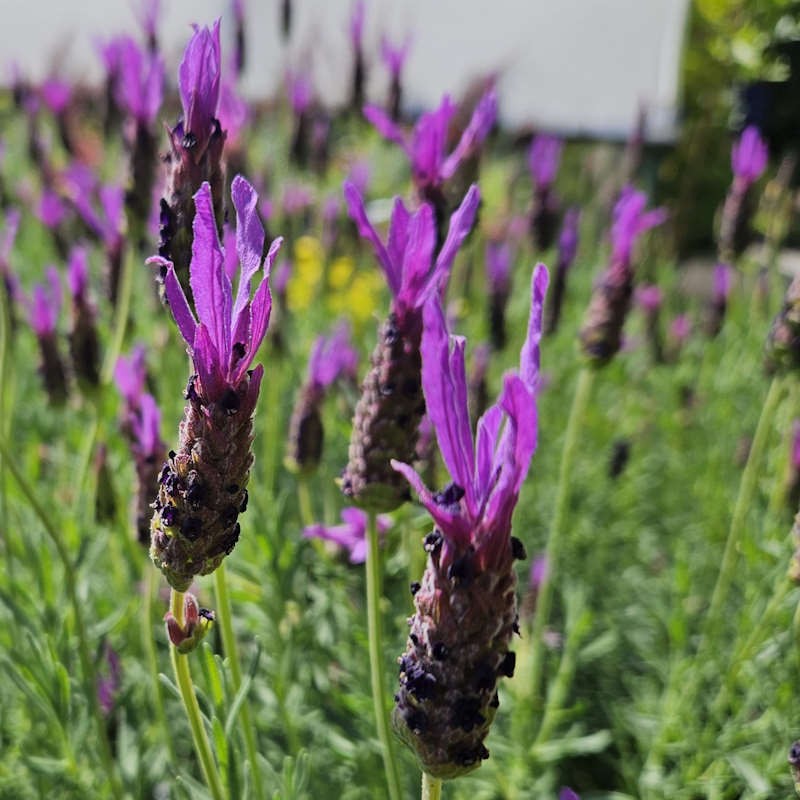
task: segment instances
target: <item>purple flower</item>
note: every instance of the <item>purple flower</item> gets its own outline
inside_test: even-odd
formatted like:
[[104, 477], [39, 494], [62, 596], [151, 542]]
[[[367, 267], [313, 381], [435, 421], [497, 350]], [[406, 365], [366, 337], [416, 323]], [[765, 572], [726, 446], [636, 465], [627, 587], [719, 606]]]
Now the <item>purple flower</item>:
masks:
[[529, 590], [537, 592], [547, 577], [549, 572], [549, 565], [546, 555], [542, 554], [532, 560], [529, 576]]
[[347, 180], [355, 186], [359, 194], [363, 196], [367, 193], [371, 177], [371, 166], [369, 161], [365, 159], [358, 159], [351, 164], [349, 170]]
[[507, 373], [499, 400], [479, 420], [474, 442], [470, 425], [464, 360], [465, 340], [460, 337], [449, 337], [439, 298], [433, 298], [424, 307], [425, 326], [422, 345], [422, 380], [428, 412], [435, 429], [440, 450], [453, 482], [445, 492], [434, 495], [424, 485], [420, 476], [407, 464], [392, 461], [392, 466], [402, 473], [415, 490], [444, 537], [439, 565], [445, 572], [455, 552], [463, 552], [470, 546], [474, 548], [476, 567], [481, 570], [495, 568], [508, 552], [512, 515], [537, 442], [537, 407], [536, 396], [540, 362], [539, 350], [542, 308], [548, 280], [547, 269], [538, 264], [533, 273], [531, 311], [526, 339], [521, 351], [519, 372]]
[[67, 209], [62, 199], [55, 191], [45, 188], [42, 193], [36, 212], [38, 218], [45, 226], [51, 229], [58, 227], [65, 217], [67, 213]]
[[183, 131], [185, 136], [193, 136], [196, 141], [196, 151], [202, 155], [214, 130], [214, 121], [219, 103], [221, 70], [220, 22], [218, 18], [211, 28], [195, 26], [195, 31], [187, 46], [179, 68], [179, 88], [183, 112]]
[[56, 115], [61, 114], [67, 107], [71, 98], [72, 91], [70, 85], [65, 81], [55, 78], [50, 78], [44, 82], [40, 88], [40, 95], [42, 100], [52, 113]]
[[[195, 196], [196, 213], [194, 219], [190, 282], [199, 321], [192, 312], [171, 262], [157, 256], [148, 260], [166, 267], [165, 288], [171, 310], [195, 366], [205, 401], [211, 403], [220, 400], [227, 389], [237, 387], [245, 376], [266, 333], [271, 307], [271, 297], [268, 284], [269, 273], [282, 239], [273, 240], [263, 265], [263, 277], [251, 301], [250, 282], [262, 266], [264, 231], [256, 209], [258, 197], [250, 184], [240, 175], [233, 180], [231, 194], [237, 217], [236, 244], [241, 270], [235, 298], [225, 267], [225, 253], [219, 241], [209, 185], [205, 181]], [[263, 369], [259, 364], [253, 375], [256, 395]]]
[[385, 138], [401, 146], [411, 163], [413, 180], [418, 189], [423, 190], [428, 187], [438, 187], [453, 175], [462, 160], [474, 154], [488, 134], [495, 121], [497, 113], [497, 98], [494, 88], [490, 88], [479, 101], [467, 126], [454, 150], [448, 155], [445, 150], [449, 124], [456, 108], [446, 94], [437, 110], [422, 115], [417, 122], [412, 136], [408, 137], [383, 109], [370, 104], [364, 108], [364, 115]]
[[673, 319], [670, 326], [670, 336], [676, 343], [681, 344], [687, 340], [691, 332], [691, 320], [687, 314], [680, 314]]
[[566, 270], [572, 265], [576, 256], [579, 242], [579, 233], [580, 211], [577, 207], [571, 207], [565, 212], [558, 244], [558, 252], [559, 268]]
[[154, 121], [162, 104], [165, 70], [163, 59], [155, 52], [143, 50], [133, 38], [124, 35], [116, 41], [114, 57], [118, 59], [118, 78], [115, 82], [115, 94], [118, 104], [138, 123], [148, 128]]
[[355, 49], [359, 49], [362, 44], [364, 27], [365, 13], [366, 8], [364, 0], [356, 0], [353, 6], [349, 22], [349, 32], [352, 44]]
[[578, 794], [568, 787], [562, 787], [559, 793], [559, 800], [581, 800]]
[[727, 263], [719, 263], [714, 266], [712, 293], [712, 302], [715, 304], [726, 304], [732, 287], [733, 272], [732, 268]]
[[381, 40], [380, 49], [382, 59], [394, 80], [398, 79], [401, 73], [409, 52], [412, 40], [410, 36], [406, 37], [401, 44], [393, 44], [386, 36], [382, 36]]
[[766, 143], [761, 137], [757, 127], [750, 125], [743, 131], [739, 140], [734, 144], [731, 155], [732, 167], [734, 174], [739, 181], [744, 184], [744, 188], [748, 187], [760, 177], [766, 167], [768, 158], [768, 149]]
[[614, 209], [611, 234], [612, 246], [612, 269], [618, 269], [626, 273], [630, 268], [633, 247], [641, 234], [654, 227], [663, 223], [667, 216], [666, 211], [662, 208], [645, 211], [647, 203], [647, 196], [644, 192], [640, 192], [629, 186], [622, 190], [620, 197]]
[[115, 83], [121, 70], [122, 60], [122, 52], [124, 45], [124, 41], [127, 37], [121, 35], [110, 38], [108, 41], [97, 41], [95, 46], [106, 71], [108, 79]]
[[120, 355], [114, 369], [114, 380], [118, 390], [129, 407], [137, 407], [143, 393], [147, 375], [146, 368], [146, 350], [142, 343], [135, 345], [129, 357]]
[[44, 284], [38, 284], [34, 285], [31, 298], [27, 301], [30, 325], [37, 337], [42, 338], [54, 335], [62, 303], [62, 288], [58, 271], [53, 265], [46, 269]]
[[100, 708], [104, 716], [109, 716], [114, 709], [117, 694], [120, 688], [121, 670], [120, 660], [118, 654], [106, 643], [105, 650], [105, 657], [107, 669], [107, 674], [103, 676], [99, 676], [97, 680], [97, 697]]
[[646, 313], [653, 313], [659, 310], [662, 304], [663, 298], [663, 294], [660, 288], [656, 285], [649, 284], [637, 287], [635, 295], [636, 301], [642, 310]]
[[436, 235], [433, 209], [426, 203], [413, 213], [409, 212], [399, 198], [395, 200], [386, 245], [382, 242], [367, 216], [362, 197], [352, 183], [345, 182], [344, 193], [350, 216], [354, 220], [361, 236], [369, 240], [384, 271], [393, 299], [393, 310], [401, 317], [412, 310], [421, 308], [429, 296], [444, 286], [457, 251], [473, 224], [481, 194], [476, 185], [471, 186], [460, 206], [452, 215], [446, 240], [432, 264]]
[[87, 250], [83, 247], [74, 247], [70, 254], [68, 265], [67, 278], [67, 282], [69, 289], [71, 295], [76, 302], [86, 302], [86, 294], [88, 287], [88, 281], [89, 275]]
[[330, 336], [319, 336], [314, 343], [308, 365], [308, 381], [320, 390], [327, 389], [341, 374], [355, 379], [358, 367], [358, 354], [350, 342], [350, 328], [348, 322], [343, 320]]
[[503, 241], [489, 241], [486, 246], [486, 265], [489, 288], [492, 293], [507, 295], [510, 288], [510, 279], [512, 259], [510, 246]]
[[292, 72], [287, 75], [287, 86], [290, 103], [294, 114], [298, 116], [307, 111], [311, 104], [313, 91], [311, 83], [307, 75], [300, 72]]
[[[367, 553], [367, 543], [366, 536], [367, 516], [366, 512], [355, 507], [346, 507], [341, 512], [342, 524], [331, 526], [316, 524], [304, 528], [303, 538], [317, 538], [332, 542], [344, 549], [348, 552], [350, 562], [354, 564], [365, 563]], [[377, 528], [379, 534], [382, 538], [392, 525], [391, 519], [388, 515], [382, 514], [377, 516]]]
[[563, 144], [559, 137], [543, 134], [534, 137], [528, 155], [528, 165], [536, 190], [544, 192], [551, 186], [555, 179], [558, 170]]

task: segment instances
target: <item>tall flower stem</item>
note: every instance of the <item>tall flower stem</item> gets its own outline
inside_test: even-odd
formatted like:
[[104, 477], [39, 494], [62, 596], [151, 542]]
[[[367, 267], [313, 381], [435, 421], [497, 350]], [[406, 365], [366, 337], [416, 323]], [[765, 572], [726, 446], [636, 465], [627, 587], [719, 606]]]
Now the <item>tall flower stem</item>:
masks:
[[368, 514], [366, 576], [369, 655], [373, 701], [378, 735], [382, 746], [384, 766], [388, 790], [391, 800], [401, 800], [402, 794], [397, 766], [394, 759], [393, 745], [386, 702], [385, 672], [383, 663], [382, 632], [380, 603], [381, 597], [381, 569], [376, 516], [371, 510]]
[[[214, 800], [225, 800], [225, 795], [212, 750], [203, 722], [199, 704], [196, 697], [189, 667], [188, 655], [179, 653], [177, 647], [170, 645], [171, 659], [176, 680], [187, 716], [196, 753], [200, 761], [206, 783]], [[170, 609], [179, 626], [183, 626], [185, 621], [183, 607], [184, 593], [172, 589]]]
[[737, 555], [747, 513], [751, 507], [757, 484], [761, 465], [769, 436], [782, 393], [782, 381], [779, 375], [772, 379], [767, 396], [764, 402], [758, 424], [743, 473], [719, 572], [705, 620], [707, 635], [712, 634], [717, 626], [720, 611], [727, 597], [733, 578]]
[[582, 423], [590, 398], [596, 370], [591, 367], [583, 367], [579, 375], [566, 430], [560, 465], [554, 512], [546, 547], [547, 569], [539, 588], [532, 630], [533, 649], [531, 671], [530, 696], [535, 709], [542, 707], [540, 696], [544, 657], [543, 636], [552, 605], [554, 580], [563, 545], [563, 538], [568, 508], [570, 481]]
[[0, 455], [21, 490], [54, 546], [63, 569], [65, 590], [72, 609], [78, 644], [78, 652], [84, 683], [84, 692], [89, 704], [90, 711], [95, 723], [103, 769], [109, 780], [112, 796], [120, 800], [123, 796], [123, 791], [110, 746], [106, 724], [97, 696], [97, 674], [91, 654], [81, 603], [78, 597], [76, 571], [66, 547], [59, 534], [56, 527], [40, 503], [35, 492], [22, 475], [10, 453], [4, 437], [0, 436]]
[[431, 776], [423, 770], [422, 777], [421, 800], [441, 800], [442, 792], [442, 780]]
[[144, 596], [141, 616], [142, 620], [141, 630], [143, 647], [146, 655], [153, 685], [153, 701], [158, 722], [168, 750], [171, 763], [175, 763], [176, 757], [174, 742], [170, 734], [165, 712], [161, 680], [159, 676], [158, 661], [152, 633], [152, 601], [157, 589], [157, 578], [159, 574], [148, 562], [145, 566], [147, 574], [143, 588]]
[[[236, 640], [232, 624], [232, 615], [224, 563], [214, 572], [216, 601], [224, 651], [228, 661], [233, 682], [233, 688], [235, 693], [239, 691], [242, 683], [242, 673]], [[251, 765], [255, 795], [258, 800], [263, 800], [264, 796], [263, 783], [257, 757], [258, 755], [255, 730], [248, 702], [243, 702], [240, 709], [248, 757]]]
[[304, 526], [308, 526], [313, 525], [315, 520], [309, 484], [309, 477], [302, 475], [297, 478], [297, 495], [301, 521]]

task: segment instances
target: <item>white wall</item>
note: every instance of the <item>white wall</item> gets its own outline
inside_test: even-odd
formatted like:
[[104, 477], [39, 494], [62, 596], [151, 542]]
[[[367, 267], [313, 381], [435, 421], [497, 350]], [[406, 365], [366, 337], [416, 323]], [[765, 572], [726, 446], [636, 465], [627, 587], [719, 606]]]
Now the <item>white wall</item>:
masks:
[[[649, 107], [649, 139], [670, 139], [675, 121], [680, 49], [688, 0], [415, 0], [367, 0], [366, 41], [374, 65], [370, 87], [374, 100], [383, 98], [386, 78], [378, 58], [378, 42], [384, 29], [396, 39], [411, 31], [414, 40], [407, 68], [407, 104], [427, 108], [437, 103], [443, 91], [459, 92], [477, 73], [499, 71], [502, 121], [512, 125], [530, 123], [544, 127], [624, 137], [635, 119], [640, 101]], [[0, 60], [17, 60], [29, 74], [42, 75], [57, 61], [58, 69], [74, 75], [99, 74], [93, 41], [116, 31], [137, 29], [129, 0], [84, 0], [79, 3], [0, 0]], [[277, 28], [279, 0], [247, 0], [250, 67], [245, 84], [249, 93], [260, 94], [275, 89], [287, 60], [297, 66], [312, 65], [320, 93], [335, 103], [345, 96], [349, 71], [347, 22], [351, 0], [294, 0], [295, 28], [288, 54], [280, 41]], [[224, 12], [223, 33], [232, 34], [228, 3], [217, 0], [164, 0], [163, 39], [176, 64], [192, 20], [207, 23]]]

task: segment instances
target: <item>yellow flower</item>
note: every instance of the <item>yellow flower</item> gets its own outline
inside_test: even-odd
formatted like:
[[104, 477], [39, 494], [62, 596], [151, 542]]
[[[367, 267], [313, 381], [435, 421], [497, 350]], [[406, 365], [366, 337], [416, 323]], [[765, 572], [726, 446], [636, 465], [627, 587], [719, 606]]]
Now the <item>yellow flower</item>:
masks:
[[307, 309], [313, 301], [323, 273], [323, 256], [324, 252], [321, 243], [316, 238], [309, 236], [301, 236], [294, 245], [294, 268], [292, 276], [287, 287], [287, 303], [290, 310], [299, 311]]
[[352, 258], [348, 256], [343, 256], [334, 260], [330, 266], [328, 276], [328, 282], [329, 286], [332, 291], [339, 291], [344, 289], [350, 281], [354, 271], [354, 263]]

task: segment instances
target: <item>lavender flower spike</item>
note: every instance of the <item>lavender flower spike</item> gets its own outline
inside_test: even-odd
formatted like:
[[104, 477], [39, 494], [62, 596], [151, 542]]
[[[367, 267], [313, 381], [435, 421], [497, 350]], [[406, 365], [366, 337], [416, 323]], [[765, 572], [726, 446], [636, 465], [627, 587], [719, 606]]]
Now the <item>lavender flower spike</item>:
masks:
[[622, 330], [630, 305], [633, 288], [633, 247], [640, 236], [649, 229], [662, 223], [666, 218], [666, 212], [660, 208], [646, 212], [647, 196], [628, 186], [622, 193], [615, 207], [611, 235], [612, 244], [611, 263], [593, 293], [580, 333], [580, 340], [584, 354], [593, 366], [600, 367], [608, 363], [620, 349], [622, 340]]
[[519, 372], [507, 373], [499, 400], [479, 419], [475, 440], [470, 427], [464, 361], [465, 339], [449, 336], [438, 296], [426, 303], [422, 379], [429, 414], [452, 482], [440, 493], [431, 493], [411, 466], [393, 460], [392, 466], [404, 475], [434, 520], [434, 530], [424, 540], [429, 559], [423, 579], [414, 596], [415, 608], [406, 649], [400, 662], [400, 686], [393, 717], [396, 732], [415, 752], [425, 773], [448, 780], [475, 769], [490, 755], [483, 744], [498, 706], [497, 678], [514, 675], [515, 655], [508, 650], [517, 619], [513, 559], [525, 557], [523, 543], [511, 535], [512, 515], [537, 442], [537, 400], [542, 308], [548, 280], [546, 267], [539, 265], [533, 273], [531, 311], [527, 336], [521, 352]]
[[96, 321], [96, 311], [89, 298], [88, 289], [88, 256], [84, 247], [74, 247], [70, 255], [67, 278], [72, 300], [72, 313], [73, 323], [70, 338], [70, 351], [74, 372], [81, 384], [88, 387], [97, 387], [100, 379], [100, 349]]
[[579, 232], [580, 212], [578, 208], [573, 207], [568, 209], [564, 215], [558, 246], [558, 258], [554, 277], [545, 318], [545, 334], [552, 334], [557, 330], [561, 315], [566, 289], [568, 273], [576, 257], [579, 241]]
[[209, 185], [204, 183], [196, 197], [190, 279], [198, 318], [192, 312], [172, 264], [157, 256], [152, 259], [166, 270], [165, 287], [168, 302], [195, 368], [186, 390], [187, 403], [179, 430], [180, 442], [163, 468], [151, 526], [151, 557], [177, 591], [186, 591], [195, 575], [211, 573], [232, 550], [239, 536], [238, 514], [246, 509], [249, 471], [252, 460], [252, 419], [264, 368], [249, 369], [268, 327], [271, 304], [268, 276], [282, 240], [273, 241], [263, 265], [262, 278], [251, 300], [251, 281], [262, 266], [264, 231], [256, 210], [258, 198], [251, 185], [239, 175], [233, 180], [231, 192], [237, 219], [236, 247], [241, 267], [236, 295], [225, 268], [225, 254], [219, 240]]
[[316, 470], [321, 457], [324, 440], [324, 431], [321, 410], [327, 389], [343, 374], [355, 378], [358, 365], [358, 354], [351, 345], [349, 324], [344, 320], [330, 336], [321, 336], [315, 341], [309, 361], [307, 378], [298, 395], [290, 422], [287, 451], [285, 461], [287, 468], [294, 472], [308, 474]]
[[56, 327], [62, 303], [62, 289], [58, 270], [52, 266], [46, 269], [46, 283], [34, 285], [31, 299], [26, 298], [30, 324], [38, 340], [41, 358], [39, 370], [50, 402], [54, 405], [62, 405], [66, 399], [68, 394], [67, 375], [58, 346]]
[[375, 511], [391, 511], [407, 498], [406, 482], [390, 467], [390, 458], [409, 462], [413, 460], [420, 421], [426, 409], [420, 379], [420, 345], [423, 324], [422, 307], [429, 297], [444, 291], [450, 268], [460, 245], [472, 226], [479, 201], [479, 190], [473, 185], [451, 218], [448, 236], [434, 261], [435, 224], [432, 209], [426, 203], [412, 215], [399, 199], [395, 202], [386, 243], [382, 241], [368, 220], [361, 196], [352, 184], [346, 183], [344, 192], [349, 211], [362, 236], [370, 241], [386, 276], [393, 297], [389, 317], [381, 327], [378, 342], [372, 356], [372, 366], [363, 381], [361, 397], [356, 407], [347, 465], [342, 478], [342, 492], [360, 507]]
[[542, 191], [549, 189], [555, 179], [560, 161], [563, 142], [557, 137], [545, 134], [541, 134], [533, 138], [528, 156], [528, 166], [536, 189]]
[[408, 55], [411, 43], [411, 37], [407, 36], [401, 44], [395, 45], [385, 36], [381, 40], [381, 57], [390, 74], [390, 86], [386, 109], [389, 116], [394, 122], [399, 121], [402, 103], [402, 70]]
[[750, 189], [766, 168], [768, 157], [768, 150], [756, 127], [750, 125], [743, 132], [739, 140], [732, 148], [731, 162], [734, 178], [726, 197], [722, 212], [718, 238], [719, 254], [721, 260], [731, 262], [746, 249], [751, 237], [750, 222], [754, 209], [753, 199]]
[[223, 212], [223, 195], [224, 175], [222, 163], [222, 153], [226, 136], [217, 117], [220, 94], [221, 66], [220, 24], [218, 19], [211, 29], [197, 27], [186, 48], [179, 70], [179, 85], [183, 114], [177, 125], [169, 131], [171, 150], [166, 157], [167, 181], [160, 207], [161, 238], [158, 255], [172, 262], [188, 302], [193, 306], [193, 290], [189, 276], [189, 265], [192, 254], [192, 218], [194, 209], [192, 198], [203, 183], [209, 183], [217, 231], [221, 232]]

